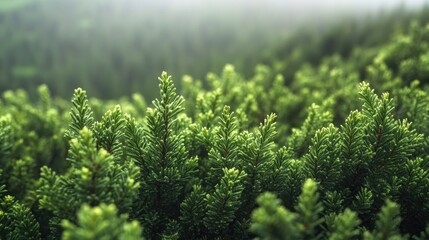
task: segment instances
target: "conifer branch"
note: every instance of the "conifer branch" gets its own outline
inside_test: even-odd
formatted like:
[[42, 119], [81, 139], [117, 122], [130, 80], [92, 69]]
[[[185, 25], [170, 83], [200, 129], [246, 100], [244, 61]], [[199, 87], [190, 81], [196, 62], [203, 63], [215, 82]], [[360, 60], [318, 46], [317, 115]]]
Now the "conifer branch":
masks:
[[93, 113], [88, 103], [88, 99], [85, 91], [80, 88], [75, 90], [72, 100], [73, 107], [70, 113], [71, 118], [71, 122], [68, 129], [65, 134], [66, 138], [71, 139], [77, 136], [81, 130], [85, 127], [91, 129], [94, 121]]

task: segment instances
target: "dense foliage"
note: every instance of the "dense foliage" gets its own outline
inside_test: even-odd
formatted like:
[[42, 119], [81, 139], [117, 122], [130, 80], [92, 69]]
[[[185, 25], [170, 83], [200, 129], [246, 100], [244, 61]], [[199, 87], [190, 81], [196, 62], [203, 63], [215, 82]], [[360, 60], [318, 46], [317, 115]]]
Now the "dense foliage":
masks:
[[294, 79], [286, 79], [272, 66], [258, 65], [252, 77], [246, 78], [231, 65], [226, 65], [220, 75], [209, 73], [206, 83], [188, 76], [183, 78], [181, 95], [177, 90], [171, 76], [164, 71], [159, 78], [160, 95], [148, 106], [141, 94], [111, 102], [87, 98], [90, 93], [80, 88], [75, 90], [71, 102], [52, 97], [48, 87], [41, 85], [38, 89], [39, 101], [33, 102], [24, 90], [4, 91], [0, 107], [0, 239], [319, 239], [429, 239], [429, 26], [415, 21], [404, 31], [396, 33], [392, 38], [376, 47], [362, 46], [347, 57], [337, 54], [327, 55], [317, 65], [304, 65], [294, 72]]

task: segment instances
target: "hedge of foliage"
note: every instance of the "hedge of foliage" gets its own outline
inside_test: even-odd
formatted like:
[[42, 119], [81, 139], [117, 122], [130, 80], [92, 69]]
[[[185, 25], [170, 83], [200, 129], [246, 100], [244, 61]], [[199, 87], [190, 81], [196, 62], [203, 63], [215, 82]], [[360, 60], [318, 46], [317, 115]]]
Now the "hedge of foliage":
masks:
[[[159, 79], [160, 96], [148, 106], [139, 93], [112, 103], [89, 98], [85, 90], [76, 89], [70, 104], [62, 99], [52, 100], [47, 86], [39, 86], [39, 102], [31, 102], [23, 90], [4, 92], [0, 107], [0, 182], [0, 238], [8, 239], [251, 239], [429, 239], [429, 27], [413, 23], [405, 33], [398, 34], [374, 53], [369, 49], [360, 49], [355, 58], [343, 59], [337, 55], [326, 57], [318, 67], [306, 66], [297, 71], [293, 82], [286, 84], [283, 77], [267, 66], [258, 66], [253, 77], [245, 79], [228, 64], [220, 75], [212, 74], [207, 75], [207, 88], [203, 88], [203, 82], [187, 77], [183, 78], [181, 95], [177, 93], [171, 76], [163, 72]], [[359, 77], [363, 67], [366, 79]]]

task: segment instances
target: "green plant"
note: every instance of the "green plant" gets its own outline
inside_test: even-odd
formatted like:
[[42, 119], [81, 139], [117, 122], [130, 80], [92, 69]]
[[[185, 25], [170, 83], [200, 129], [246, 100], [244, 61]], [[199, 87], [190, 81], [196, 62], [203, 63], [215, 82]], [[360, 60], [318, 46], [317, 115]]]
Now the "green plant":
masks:
[[[208, 74], [208, 88], [201, 82], [188, 77], [183, 80], [185, 98], [177, 92], [172, 77], [163, 71], [159, 79], [160, 96], [148, 107], [140, 95], [114, 102], [88, 98], [85, 90], [76, 89], [70, 103], [60, 99], [52, 99], [46, 85], [39, 88], [39, 100], [33, 104], [24, 91], [9, 91], [4, 93], [0, 107], [0, 239], [92, 239], [96, 238], [117, 239], [366, 239], [426, 239], [429, 234], [429, 193], [428, 90], [423, 79], [409, 84], [400, 63], [395, 70], [395, 58], [416, 58], [413, 46], [401, 50], [395, 40], [383, 47], [392, 55], [378, 56], [369, 63], [366, 76], [371, 83], [359, 82], [359, 71], [348, 60], [336, 55], [325, 58], [318, 67], [307, 65], [298, 70], [295, 80], [285, 87], [286, 81], [270, 67], [258, 65], [255, 75], [247, 80], [230, 65], [226, 66], [220, 75]], [[426, 31], [413, 24], [409, 38], [424, 42]]]

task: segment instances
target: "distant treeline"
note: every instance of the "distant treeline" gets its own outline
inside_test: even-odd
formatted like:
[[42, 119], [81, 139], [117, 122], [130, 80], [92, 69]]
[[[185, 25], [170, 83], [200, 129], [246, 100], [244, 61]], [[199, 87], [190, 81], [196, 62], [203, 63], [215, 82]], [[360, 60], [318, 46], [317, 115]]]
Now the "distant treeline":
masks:
[[[246, 76], [252, 76], [255, 65], [261, 62], [272, 67], [284, 75], [287, 83], [292, 81], [296, 71], [306, 64], [314, 65], [320, 63], [322, 57], [336, 53], [344, 57], [359, 54], [359, 47], [372, 47], [386, 41], [395, 31], [399, 31], [413, 19], [417, 19], [423, 24], [429, 21], [428, 7], [414, 12], [398, 8], [394, 11], [375, 16], [367, 20], [352, 18], [316, 30], [312, 27], [291, 33], [293, 23], [286, 21], [279, 11], [268, 14], [255, 13], [251, 16], [237, 15], [235, 11], [226, 9], [215, 9], [211, 12], [204, 8], [191, 14], [186, 11], [186, 7], [168, 6], [164, 1], [139, 5], [138, 1], [130, 1], [127, 6], [121, 5], [120, 1], [37, 1], [0, 13], [0, 88], [0, 92], [10, 89], [24, 88], [32, 96], [36, 96], [36, 87], [43, 83], [48, 85], [54, 96], [70, 98], [72, 88], [83, 87], [97, 97], [107, 99], [129, 96], [136, 91], [142, 93], [146, 99], [152, 99], [157, 85], [156, 78], [162, 70], [167, 70], [178, 78], [186, 73], [204, 80], [208, 71], [219, 72], [226, 63], [231, 63]], [[375, 52], [366, 51], [361, 60], [370, 59]], [[223, 11], [222, 18], [216, 15], [219, 11]], [[283, 37], [288, 32], [291, 37]]]
[[[192, 6], [202, 10], [193, 12], [177, 3], [166, 4], [167, 1], [129, 1], [125, 4], [121, 1], [76, 1], [72, 0], [58, 1], [33, 1], [25, 5], [2, 11], [0, 15], [0, 92], [8, 89], [25, 88], [34, 96], [38, 85], [44, 83], [49, 86], [53, 94], [68, 98], [72, 96], [70, 90], [82, 86], [99, 98], [115, 98], [138, 91], [144, 94], [147, 99], [155, 97], [154, 93], [157, 88], [157, 77], [161, 71], [166, 70], [177, 76], [188, 74], [202, 78], [209, 71], [220, 71], [227, 62], [233, 64], [239, 69], [252, 69], [259, 61], [260, 52], [269, 45], [270, 38], [281, 36], [284, 30], [278, 28], [291, 24], [278, 21], [279, 16], [265, 16], [261, 13], [254, 13], [252, 23], [248, 22], [248, 17], [236, 14], [235, 10], [215, 9], [211, 12], [205, 7]], [[218, 16], [222, 10], [222, 17]]]

